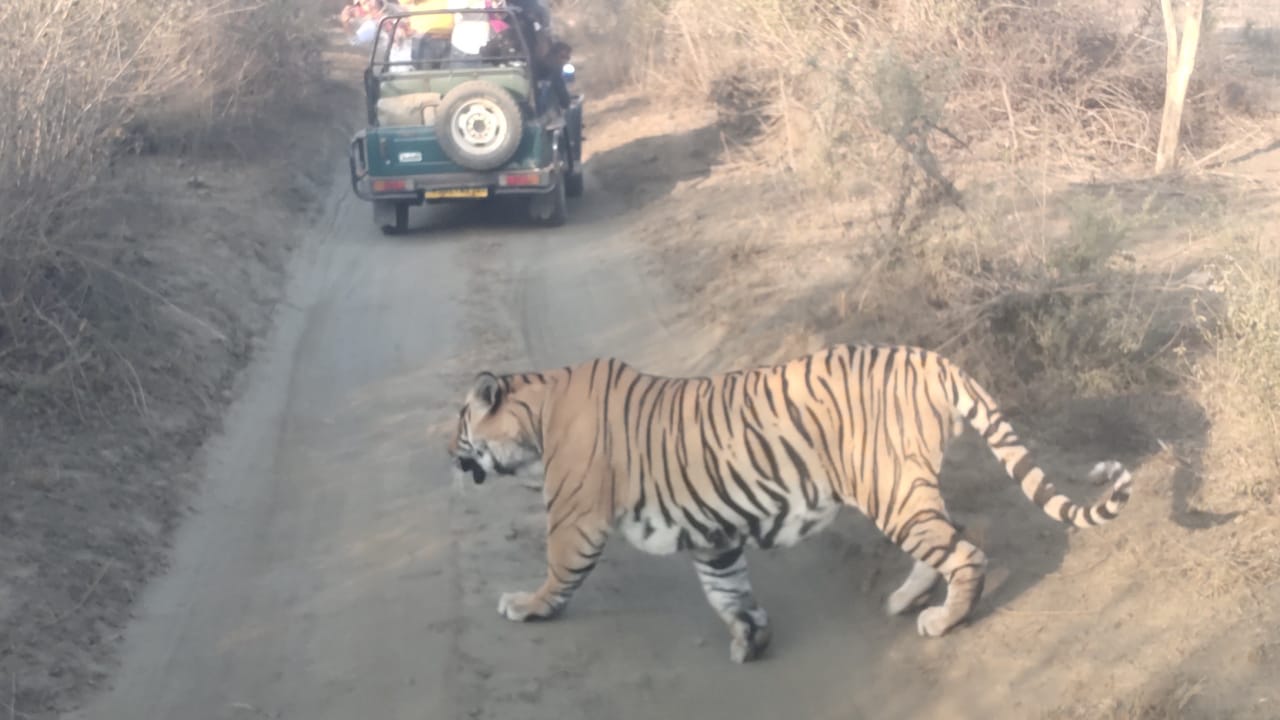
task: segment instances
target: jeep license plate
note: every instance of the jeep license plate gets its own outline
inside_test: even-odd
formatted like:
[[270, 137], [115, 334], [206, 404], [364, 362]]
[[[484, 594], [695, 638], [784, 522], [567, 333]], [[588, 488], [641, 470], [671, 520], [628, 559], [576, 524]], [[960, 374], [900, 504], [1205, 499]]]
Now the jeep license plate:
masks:
[[447, 199], [470, 198], [484, 198], [489, 196], [489, 190], [486, 186], [478, 188], [461, 188], [430, 190], [425, 191], [424, 195], [426, 199]]

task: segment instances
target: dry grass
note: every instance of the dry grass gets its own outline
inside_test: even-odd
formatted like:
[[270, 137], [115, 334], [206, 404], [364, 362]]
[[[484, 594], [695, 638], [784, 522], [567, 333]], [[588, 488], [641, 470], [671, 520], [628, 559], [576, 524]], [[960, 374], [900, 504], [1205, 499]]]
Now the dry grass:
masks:
[[[834, 4], [733, 0], [725, 4], [653, 0], [641, 7], [664, 16], [664, 32], [648, 44], [659, 49], [647, 85], [673, 102], [692, 93], [716, 105], [723, 133], [752, 162], [777, 173], [798, 197], [820, 193], [819, 205], [856, 208], [841, 218], [826, 207], [802, 208], [759, 228], [772, 238], [807, 232], [837, 234], [857, 259], [857, 302], [842, 298], [840, 312], [894, 315], [894, 308], [924, 303], [933, 310], [928, 328], [906, 318], [891, 331], [900, 339], [936, 344], [971, 360], [1030, 401], [1061, 395], [1101, 395], [1170, 382], [1170, 352], [1188, 339], [1187, 318], [1166, 308], [1184, 308], [1188, 289], [1159, 272], [1139, 271], [1125, 247], [1130, 230], [1155, 220], [1156, 213], [1088, 197], [1046, 198], [1068, 181], [1145, 169], [1152, 159], [1162, 101], [1165, 57], [1157, 4], [1027, 0], [907, 0]], [[1209, 44], [1199, 65], [1188, 107], [1184, 143], [1192, 161], [1217, 157], [1254, 122], [1247, 111], [1228, 106], [1214, 89], [1233, 66]], [[1045, 178], [1026, 178], [1028, 168], [1039, 168]]]
[[[1240, 70], [1251, 61], [1208, 29], [1188, 102], [1183, 176], [1165, 181], [1145, 180], [1155, 145], [1164, 81], [1164, 48], [1157, 2], [914, 0], [833, 4], [735, 0], [716, 4], [654, 0], [666, 19], [657, 62], [646, 74], [646, 89], [676, 109], [691, 96], [716, 108], [721, 132], [731, 143], [716, 178], [699, 188], [706, 206], [651, 223], [656, 227], [683, 227], [671, 272], [712, 315], [754, 330], [732, 353], [741, 362], [770, 362], [824, 343], [862, 339], [919, 344], [946, 352], [974, 374], [1032, 434], [1069, 439], [1075, 453], [1091, 446], [1133, 462], [1167, 453], [1172, 522], [1154, 525], [1144, 545], [1153, 587], [1178, 588], [1184, 597], [1256, 609], [1278, 576], [1275, 543], [1280, 523], [1280, 247], [1258, 215], [1275, 200], [1274, 188], [1249, 190], [1196, 173], [1259, 143], [1264, 76]], [[1147, 698], [1116, 716], [1178, 716], [1182, 707]], [[1245, 45], [1264, 46], [1263, 34], [1252, 30]]]
[[659, 39], [663, 32], [663, 2], [656, 0], [615, 0], [605, 3], [594, 0], [550, 0], [556, 32], [566, 38], [575, 49], [575, 63], [583, 66], [578, 84], [594, 97], [604, 95], [621, 85], [643, 81], [646, 70], [658, 62]]
[[[861, 177], [881, 176], [906, 162], [953, 201], [957, 198], [940, 166], [944, 157], [964, 152], [1008, 163], [1048, 157], [1080, 177], [1147, 165], [1152, 161], [1163, 95], [1165, 51], [1157, 3], [1108, 3], [1097, 0], [898, 0], [891, 2], [797, 3], [751, 0], [705, 3], [688, 0], [628, 0], [616, 16], [631, 30], [631, 74], [642, 74], [649, 89], [675, 99], [691, 96], [712, 98], [739, 125], [770, 134], [756, 149], [774, 163], [800, 172], [804, 181], [840, 192]], [[1254, 91], [1240, 76], [1237, 58], [1208, 42], [1202, 53], [1189, 98], [1183, 136], [1189, 165], [1221, 157], [1225, 145], [1257, 125], [1247, 99]], [[654, 32], [654, 17], [661, 18], [661, 32]]]
[[[664, 270], [702, 316], [726, 326], [715, 367], [774, 362], [823, 344], [862, 340], [909, 342], [943, 350], [979, 377], [1035, 443], [1037, 456], [1060, 468], [1115, 456], [1134, 467], [1140, 490], [1114, 548], [1097, 536], [1072, 540], [1071, 554], [1090, 564], [1086, 593], [1047, 598], [1044, 606], [1071, 638], [1088, 637], [1098, 599], [1129, 610], [1078, 655], [1057, 644], [1048, 654], [1053, 673], [1076, 674], [1081, 705], [1056, 718], [1269, 717], [1245, 711], [1258, 693], [1271, 695], [1273, 670], [1239, 662], [1243, 627], [1273, 636], [1278, 555], [1280, 256], [1274, 222], [1241, 232], [1241, 221], [1275, 205], [1275, 192], [1248, 192], [1195, 173], [1257, 146], [1266, 92], [1252, 86], [1261, 73], [1238, 72], [1243, 55], [1219, 45], [1211, 14], [1187, 107], [1183, 177], [1154, 182], [1143, 178], [1153, 158], [1164, 79], [1164, 43], [1157, 2], [1104, 3], [1093, 0], [892, 0], [822, 3], [765, 0], [634, 0], [620, 4], [618, 24], [633, 28], [630, 77], [640, 77], [660, 119], [714, 106], [726, 146], [710, 176], [676, 186], [647, 208], [641, 232], [669, 257]], [[1020, 642], [1012, 662], [1022, 667], [1025, 637], [1044, 639], [1042, 620], [1011, 623]], [[1168, 651], [1098, 661], [1096, 668], [1078, 657], [1129, 646]], [[642, 145], [679, 154], [688, 134], [675, 127]], [[1262, 58], [1272, 38], [1252, 28], [1245, 39]], [[1184, 651], [1215, 636], [1223, 642], [1191, 660]], [[624, 16], [662, 17], [662, 32]]]
[[[1010, 212], [1006, 201], [978, 207], [938, 238], [913, 241], [920, 246], [912, 263], [887, 281], [905, 287], [917, 286], [936, 310], [930, 325], [921, 329], [921, 340], [964, 358], [1003, 393], [1033, 407], [1059, 407], [1064, 400], [1111, 397], [1137, 391], [1165, 391], [1177, 384], [1177, 349], [1197, 342], [1187, 300], [1198, 291], [1179, 280], [1176, 264], [1139, 263], [1131, 249], [1137, 229], [1162, 223], [1145, 202], [1132, 207], [1113, 196], [1068, 192], [1026, 212]], [[938, 232], [937, 222], [920, 228], [922, 238]], [[882, 290], [887, 297], [894, 294], [887, 283]]]
[[4, 259], [0, 275], [0, 389], [18, 395], [62, 396], [82, 412], [99, 381], [129, 383], [129, 359], [113, 347], [101, 324], [124, 308], [108, 289], [122, 289], [153, 304], [159, 297], [114, 269], [115, 248], [86, 241], [84, 221], [116, 193], [112, 160], [125, 153], [147, 153], [168, 147], [188, 148], [217, 138], [218, 127], [257, 120], [293, 103], [316, 72], [319, 43], [292, 4], [251, 0], [178, 0], [161, 4], [112, 0], [31, 0], [0, 5], [0, 123], [0, 245]]
[[1199, 393], [1213, 422], [1207, 464], [1220, 470], [1215, 474], [1227, 480], [1209, 491], [1218, 502], [1241, 498], [1272, 505], [1280, 505], [1280, 246], [1273, 236], [1257, 234], [1240, 238], [1236, 249], [1213, 266], [1218, 302], [1202, 304], [1202, 318], [1212, 349], [1191, 371], [1199, 384]]
[[[662, 34], [633, 35], [632, 42], [647, 47], [646, 87], [675, 103], [692, 94], [717, 106], [722, 131], [756, 166], [777, 171], [773, 198], [820, 196], [816, 204], [752, 224], [754, 233], [768, 238], [833, 235], [855, 261], [848, 283], [857, 293], [836, 298], [835, 323], [849, 315], [892, 317], [894, 338], [930, 344], [965, 357], [1027, 403], [1043, 403], [1054, 397], [1108, 396], [1140, 389], [1167, 390], [1181, 382], [1185, 356], [1211, 343], [1220, 353], [1227, 335], [1205, 336], [1194, 321], [1189, 302], [1203, 291], [1180, 280], [1187, 270], [1174, 262], [1140, 265], [1131, 248], [1136, 230], [1171, 226], [1168, 197], [1159, 208], [1147, 202], [1062, 190], [1066, 182], [1145, 172], [1152, 159], [1163, 97], [1165, 50], [1158, 3], [1109, 3], [1096, 0], [908, 0], [797, 4], [763, 0], [705, 3], [688, 0], [632, 0], [623, 10], [663, 19]], [[1189, 168], [1218, 157], [1256, 129], [1255, 109], [1229, 99], [1253, 92], [1233, 55], [1207, 39], [1189, 97], [1183, 137]], [[897, 308], [922, 306], [931, 312], [903, 318]], [[1264, 353], [1262, 336], [1249, 329], [1247, 343]], [[760, 257], [768, 241], [735, 258]], [[1206, 38], [1217, 20], [1210, 14]]]
[[[288, 192], [304, 193], [311, 168], [296, 149], [319, 133], [304, 111], [318, 96], [323, 28], [311, 0], [17, 0], [0, 3], [0, 272], [0, 471], [0, 688], [0, 706], [16, 717], [54, 717], [102, 678], [138, 587], [162, 566], [164, 549], [192, 485], [185, 466], [227, 399], [232, 374], [249, 354], [251, 336], [262, 328], [276, 273], [290, 237], [273, 231]], [[273, 183], [263, 162], [237, 162], [270, 141], [273, 163], [292, 165], [289, 181]]]

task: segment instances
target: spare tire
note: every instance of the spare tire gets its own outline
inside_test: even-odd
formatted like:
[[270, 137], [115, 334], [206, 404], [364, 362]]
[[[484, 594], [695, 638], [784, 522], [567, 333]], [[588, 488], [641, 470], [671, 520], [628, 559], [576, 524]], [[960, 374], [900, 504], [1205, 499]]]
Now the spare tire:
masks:
[[510, 161], [519, 147], [522, 137], [524, 118], [520, 107], [509, 91], [495, 84], [481, 80], [472, 80], [460, 84], [445, 94], [440, 103], [435, 124], [437, 139], [445, 155], [456, 164], [465, 168], [478, 171], [495, 170]]

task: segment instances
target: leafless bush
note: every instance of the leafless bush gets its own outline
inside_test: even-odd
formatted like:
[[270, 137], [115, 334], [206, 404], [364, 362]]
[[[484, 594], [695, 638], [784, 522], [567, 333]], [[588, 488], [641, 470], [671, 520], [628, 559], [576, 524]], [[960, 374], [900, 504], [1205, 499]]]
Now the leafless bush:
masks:
[[1213, 267], [1214, 287], [1220, 294], [1220, 302], [1201, 304], [1201, 321], [1213, 349], [1210, 357], [1192, 367], [1213, 424], [1210, 436], [1209, 462], [1224, 469], [1229, 482], [1219, 488], [1220, 494], [1269, 503], [1280, 503], [1280, 245], [1272, 238], [1254, 237]]
[[[1105, 393], [1170, 379], [1170, 351], [1187, 335], [1186, 318], [1166, 316], [1170, 302], [1185, 309], [1184, 287], [1138, 273], [1123, 248], [1134, 223], [1154, 216], [1092, 199], [1063, 210], [1061, 238], [1023, 232], [997, 213], [968, 207], [959, 187], [968, 186], [981, 206], [985, 170], [997, 164], [1010, 177], [1029, 161], [1063, 175], [1082, 177], [1119, 169], [1146, 168], [1152, 160], [1163, 96], [1165, 57], [1158, 3], [1104, 3], [1097, 0], [862, 0], [847, 3], [672, 0], [663, 7], [662, 51], [649, 74], [649, 87], [675, 95], [693, 90], [714, 101], [739, 126], [747, 108], [766, 131], [754, 154], [801, 171], [788, 177], [808, 188], [823, 187], [840, 199], [869, 198], [879, 209], [851, 253], [870, 253], [861, 266], [874, 269], [881, 278], [861, 278], [858, 285], [886, 283], [889, 302], [904, 303], [903, 288], [914, 288], [945, 317], [943, 326], [925, 330], [931, 342], [963, 345], [975, 327], [1001, 344], [984, 363], [1050, 392]], [[1222, 75], [1224, 66], [1209, 51], [1191, 94], [1184, 139], [1194, 153], [1219, 148], [1228, 109], [1203, 89]], [[969, 211], [940, 225], [930, 210], [946, 202]]]
[[111, 191], [111, 162], [122, 152], [148, 152], [164, 142], [190, 142], [205, 138], [221, 123], [249, 121], [291, 103], [315, 70], [318, 44], [291, 3], [245, 0], [148, 2], [112, 0], [29, 0], [0, 4], [0, 142], [0, 363], [0, 389], [15, 393], [80, 387], [112, 360], [95, 341], [96, 319], [112, 312], [103, 287], [128, 283], [113, 267], [111, 254], [80, 241], [80, 221]]
[[[772, 100], [759, 114], [778, 134], [770, 144], [788, 161], [825, 173], [836, 163], [858, 173], [881, 172], [900, 163], [903, 133], [949, 131], [953, 148], [979, 144], [1006, 160], [1048, 157], [1082, 172], [1150, 162], [1163, 95], [1165, 57], [1157, 3], [1119, 5], [1092, 0], [865, 0], [847, 3], [778, 3], [744, 0], [715, 3], [673, 0], [663, 6], [663, 31], [647, 75], [654, 86], [707, 93], [724, 77], [753, 77]], [[1192, 152], [1216, 149], [1223, 132], [1223, 114], [1230, 112], [1214, 93], [1202, 92], [1223, 74], [1209, 53], [1199, 69], [1186, 122], [1185, 139]]]
[[[911, 234], [884, 235], [855, 251], [858, 274], [848, 282], [858, 289], [856, 302], [842, 302], [841, 315], [857, 322], [859, 318], [892, 318], [892, 328], [868, 330], [945, 351], [988, 382], [1012, 408], [1017, 405], [1042, 408], [1068, 398], [1107, 397], [1136, 390], [1174, 386], [1178, 372], [1175, 348], [1194, 340], [1187, 288], [1169, 278], [1137, 267], [1126, 251], [1130, 233], [1153, 215], [1126, 207], [1112, 198], [1083, 196], [1025, 213], [1011, 212], [1005, 203], [977, 205], [957, 220], [934, 219]], [[903, 307], [923, 310], [903, 313]]]
[[663, 16], [670, 0], [612, 0], [606, 3], [595, 0], [552, 0], [551, 5], [555, 15], [556, 31], [569, 39], [584, 68], [579, 83], [593, 93], [606, 92], [619, 86], [636, 83], [644, 77], [645, 70], [657, 62], [663, 28]]
[[718, 123], [728, 139], [737, 142], [748, 141], [755, 138], [767, 125], [773, 100], [767, 83], [744, 73], [739, 72], [719, 76], [712, 81], [709, 90], [710, 99], [717, 109]]

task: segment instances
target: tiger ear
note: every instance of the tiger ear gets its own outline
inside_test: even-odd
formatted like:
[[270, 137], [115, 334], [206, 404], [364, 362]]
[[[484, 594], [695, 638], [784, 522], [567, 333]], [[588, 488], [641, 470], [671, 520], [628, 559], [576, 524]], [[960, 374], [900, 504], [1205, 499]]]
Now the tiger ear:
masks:
[[482, 372], [476, 378], [472, 389], [469, 398], [473, 414], [482, 417], [493, 411], [502, 402], [502, 387], [500, 381], [494, 374], [487, 372]]

